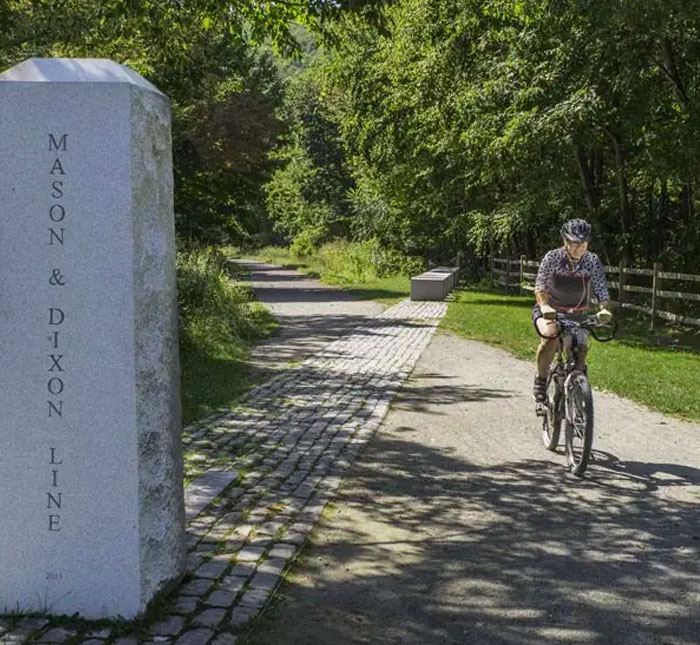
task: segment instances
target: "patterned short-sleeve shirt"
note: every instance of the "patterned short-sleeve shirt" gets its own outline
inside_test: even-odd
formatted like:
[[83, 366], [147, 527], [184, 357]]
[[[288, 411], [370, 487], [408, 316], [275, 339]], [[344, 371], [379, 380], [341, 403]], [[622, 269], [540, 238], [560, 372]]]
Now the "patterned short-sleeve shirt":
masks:
[[599, 302], [607, 302], [609, 298], [604, 268], [600, 258], [594, 253], [587, 251], [573, 267], [565, 248], [561, 247], [550, 251], [545, 255], [540, 264], [535, 283], [535, 291], [545, 291], [549, 297], [549, 304], [556, 308], [570, 308], [579, 309], [588, 305], [586, 294], [589, 285]]

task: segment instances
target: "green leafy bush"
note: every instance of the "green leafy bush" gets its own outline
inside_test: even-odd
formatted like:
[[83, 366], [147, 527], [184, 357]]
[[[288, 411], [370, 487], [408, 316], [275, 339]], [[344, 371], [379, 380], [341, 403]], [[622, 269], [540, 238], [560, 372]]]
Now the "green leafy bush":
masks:
[[180, 314], [180, 342], [183, 350], [212, 354], [229, 353], [233, 342], [254, 340], [259, 335], [254, 308], [251, 304], [252, 294], [250, 289], [231, 280], [226, 268], [226, 258], [220, 251], [209, 247], [202, 249], [191, 249], [179, 252], [177, 260], [179, 310]]
[[231, 404], [251, 383], [244, 363], [250, 346], [255, 340], [269, 334], [276, 326], [271, 314], [252, 298], [252, 290], [233, 280], [224, 253], [212, 248], [187, 248], [178, 252], [177, 267], [182, 378], [183, 423], [187, 424], [209, 414], [218, 407]]

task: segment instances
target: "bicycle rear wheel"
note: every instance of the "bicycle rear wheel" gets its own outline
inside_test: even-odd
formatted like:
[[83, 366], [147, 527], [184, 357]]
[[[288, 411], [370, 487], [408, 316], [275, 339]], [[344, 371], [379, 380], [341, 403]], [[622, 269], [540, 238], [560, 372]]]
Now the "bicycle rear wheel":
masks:
[[555, 451], [558, 445], [561, 431], [561, 427], [564, 419], [563, 398], [563, 393], [560, 384], [554, 374], [550, 374], [547, 385], [546, 396], [546, 414], [543, 418], [542, 424], [542, 438], [544, 446], [551, 451]]
[[580, 372], [572, 374], [567, 395], [566, 433], [566, 449], [569, 466], [572, 473], [577, 476], [582, 476], [588, 466], [592, 448], [594, 424], [593, 398], [591, 389], [586, 376]]

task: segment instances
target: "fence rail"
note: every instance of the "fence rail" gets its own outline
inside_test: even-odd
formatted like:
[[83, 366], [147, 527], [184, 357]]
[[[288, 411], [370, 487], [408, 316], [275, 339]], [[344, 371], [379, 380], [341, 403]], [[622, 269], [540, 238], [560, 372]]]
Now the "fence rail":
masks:
[[[700, 294], [684, 290], [667, 288], [666, 282], [700, 282], [700, 275], [664, 271], [660, 263], [655, 263], [652, 269], [626, 266], [622, 264], [615, 266], [604, 266], [605, 272], [613, 278], [608, 280], [608, 287], [617, 292], [617, 300], [610, 301], [621, 308], [647, 314], [651, 317], [650, 328], [654, 328], [656, 319], [666, 320], [671, 322], [700, 327], [700, 318], [662, 310], [659, 302], [663, 300], [692, 303], [700, 302]], [[539, 269], [539, 262], [527, 259], [522, 255], [519, 259], [492, 257], [490, 265], [491, 282], [506, 288], [517, 289], [521, 292], [534, 292], [535, 273], [528, 269]], [[640, 294], [650, 297], [651, 302], [642, 304], [628, 301], [627, 294]], [[644, 279], [651, 279], [651, 286], [640, 284], [629, 284], [629, 276]]]

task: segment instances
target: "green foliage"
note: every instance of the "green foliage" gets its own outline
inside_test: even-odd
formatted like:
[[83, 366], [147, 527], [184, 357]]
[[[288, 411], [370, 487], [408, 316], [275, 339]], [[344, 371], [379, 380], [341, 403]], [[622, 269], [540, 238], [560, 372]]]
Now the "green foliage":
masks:
[[226, 267], [226, 258], [220, 250], [209, 248], [194, 248], [177, 252], [177, 279], [180, 320], [180, 346], [187, 351], [196, 351], [213, 355], [226, 354], [231, 340], [246, 342], [259, 336], [254, 310], [251, 306], [252, 290], [231, 280]]
[[272, 317], [259, 303], [253, 302], [251, 289], [232, 280], [223, 253], [212, 248], [193, 247], [179, 252], [177, 258], [177, 278], [180, 320], [180, 337], [182, 376], [183, 420], [188, 423], [207, 414], [217, 407], [231, 403], [248, 385], [244, 364], [248, 347], [257, 340], [270, 333], [276, 326]]
[[[357, 239], [378, 239], [383, 246], [442, 262], [467, 246], [479, 255], [495, 251], [536, 256], [557, 243], [560, 222], [577, 215], [591, 219], [596, 231], [596, 249], [609, 264], [623, 258], [640, 263], [657, 259], [680, 270], [700, 270], [700, 226], [696, 225], [700, 176], [700, 13], [694, 3], [654, 0], [564, 0], [400, 0], [386, 9], [388, 34], [347, 17], [334, 26], [337, 48], [323, 52], [309, 69], [307, 83], [315, 83], [314, 113], [323, 114], [327, 126], [316, 132], [344, 158], [329, 164], [298, 145], [290, 158], [299, 161], [298, 172], [285, 175], [287, 193], [306, 194], [310, 182], [335, 197], [324, 202], [330, 210], [304, 214], [305, 226], [326, 228], [334, 216], [346, 227], [339, 234]], [[323, 168], [344, 168], [345, 201], [321, 180]], [[272, 212], [276, 220], [285, 219], [279, 207]]]
[[408, 256], [382, 246], [377, 240], [367, 240], [360, 242], [350, 242], [342, 240], [322, 244], [317, 248], [301, 253], [297, 252], [294, 245], [286, 249], [278, 247], [267, 247], [257, 251], [256, 256], [268, 262], [284, 264], [302, 263], [316, 273], [323, 279], [334, 284], [367, 282], [381, 278], [396, 276], [411, 276], [424, 271], [424, 261], [420, 258]]
[[346, 167], [337, 125], [333, 122], [323, 103], [320, 88], [314, 76], [313, 67], [293, 74], [287, 81], [283, 117], [288, 129], [274, 155], [280, 166], [274, 173], [266, 186], [268, 214], [275, 223], [275, 228], [294, 244], [296, 252], [303, 254], [313, 251], [323, 242], [349, 233], [348, 218], [350, 211], [348, 192], [354, 185]]
[[241, 242], [271, 232], [265, 213], [265, 196], [262, 186], [269, 178], [273, 167], [268, 155], [283, 127], [275, 112], [280, 107], [282, 88], [271, 50], [293, 54], [301, 51], [293, 28], [298, 22], [317, 32], [328, 33], [331, 24], [340, 16], [348, 13], [381, 23], [381, 0], [357, 0], [328, 3], [322, 0], [262, 3], [252, 3], [247, 0], [188, 0], [184, 2], [164, 2], [121, 0], [0, 0], [0, 71], [31, 57], [105, 57], [130, 66], [156, 85], [170, 98], [173, 106], [173, 140], [177, 226], [181, 235], [209, 243]]

